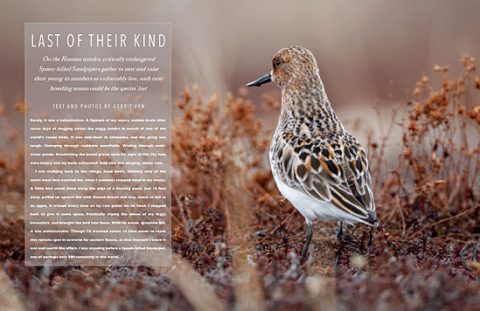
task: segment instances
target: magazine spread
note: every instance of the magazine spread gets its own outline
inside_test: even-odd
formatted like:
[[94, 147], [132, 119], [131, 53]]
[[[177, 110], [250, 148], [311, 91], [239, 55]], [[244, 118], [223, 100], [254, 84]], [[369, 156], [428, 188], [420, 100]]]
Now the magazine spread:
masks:
[[480, 309], [480, 59], [480, 0], [453, 1], [307, 0], [222, 1], [218, 0], [75, 1], [1, 0], [0, 5], [0, 305], [0, 311], [57, 310], [476, 310]]

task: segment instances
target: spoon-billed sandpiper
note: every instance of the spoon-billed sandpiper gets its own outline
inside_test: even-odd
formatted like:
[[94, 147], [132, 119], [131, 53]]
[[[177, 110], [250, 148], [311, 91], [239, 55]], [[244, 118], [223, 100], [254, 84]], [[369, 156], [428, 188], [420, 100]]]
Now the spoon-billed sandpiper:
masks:
[[280, 191], [306, 219], [306, 238], [302, 252], [302, 258], [306, 256], [313, 233], [313, 222], [317, 220], [339, 221], [338, 239], [342, 239], [344, 224], [362, 223], [373, 226], [378, 226], [366, 152], [356, 138], [349, 134], [332, 108], [324, 88], [314, 56], [307, 48], [296, 46], [281, 49], [272, 60], [273, 69], [269, 73], [247, 84], [247, 86], [258, 86], [273, 81], [281, 88], [281, 111], [277, 127], [274, 134], [269, 154], [270, 164], [274, 179]]

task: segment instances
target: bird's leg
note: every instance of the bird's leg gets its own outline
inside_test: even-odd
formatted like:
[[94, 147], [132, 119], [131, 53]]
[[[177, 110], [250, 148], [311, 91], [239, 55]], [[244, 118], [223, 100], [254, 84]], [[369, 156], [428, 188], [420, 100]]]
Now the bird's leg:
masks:
[[343, 222], [339, 222], [339, 229], [337, 235], [338, 240], [341, 241], [343, 240]]
[[372, 245], [373, 239], [373, 234], [374, 228], [371, 228], [369, 231], [368, 247], [370, 247]]
[[343, 248], [344, 243], [343, 238], [344, 237], [343, 222], [340, 221], [339, 224], [339, 229], [337, 235], [337, 236], [339, 243], [339, 247], [336, 253], [335, 260], [335, 267], [339, 265], [341, 252]]
[[309, 245], [311, 241], [313, 234], [313, 226], [311, 222], [312, 221], [306, 220], [306, 237], [302, 251], [301, 255], [303, 259], [306, 259], [306, 256], [308, 251]]

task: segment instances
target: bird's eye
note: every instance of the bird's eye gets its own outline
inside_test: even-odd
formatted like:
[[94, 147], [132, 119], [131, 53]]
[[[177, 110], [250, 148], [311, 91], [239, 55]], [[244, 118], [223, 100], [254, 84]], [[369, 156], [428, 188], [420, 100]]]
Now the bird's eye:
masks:
[[282, 63], [283, 62], [279, 59], [276, 59], [273, 61], [273, 65], [275, 68], [281, 65]]

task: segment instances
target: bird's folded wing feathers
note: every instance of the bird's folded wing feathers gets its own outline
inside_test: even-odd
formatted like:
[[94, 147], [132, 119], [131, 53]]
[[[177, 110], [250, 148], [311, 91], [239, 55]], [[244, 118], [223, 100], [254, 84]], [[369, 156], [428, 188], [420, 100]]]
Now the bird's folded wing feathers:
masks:
[[370, 185], [370, 176], [366, 154], [359, 143], [353, 139], [337, 144], [332, 145], [325, 141], [306, 141], [296, 136], [295, 144], [279, 142], [277, 150], [278, 161], [277, 169], [288, 185], [304, 192], [314, 199], [324, 202], [331, 202], [336, 206], [348, 213], [365, 220], [370, 220], [370, 212], [376, 210]]

